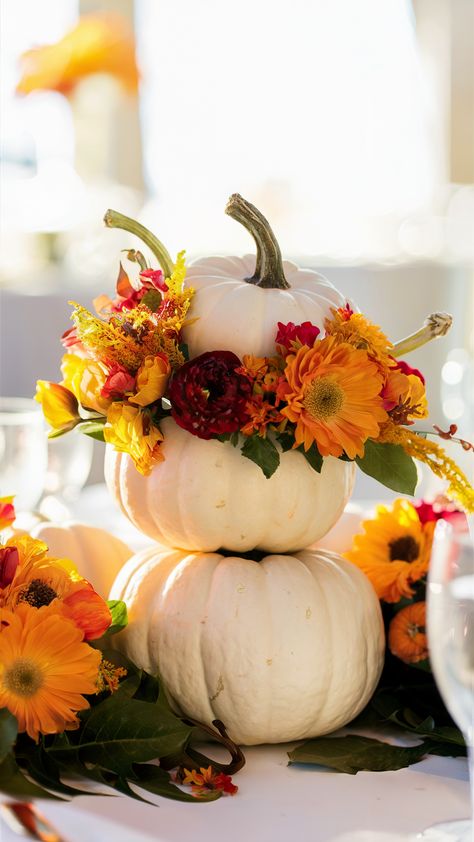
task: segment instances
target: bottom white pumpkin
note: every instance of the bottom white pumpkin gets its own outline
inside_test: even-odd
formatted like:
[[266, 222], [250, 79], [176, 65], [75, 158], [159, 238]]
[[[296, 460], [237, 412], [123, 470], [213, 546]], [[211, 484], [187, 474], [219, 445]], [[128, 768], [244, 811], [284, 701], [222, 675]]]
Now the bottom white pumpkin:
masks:
[[292, 555], [268, 555], [258, 562], [240, 557], [225, 557], [217, 553], [193, 553], [156, 547], [140, 552], [124, 565], [113, 586], [109, 597], [127, 602], [130, 625], [116, 637], [116, 643], [132, 660], [147, 671], [160, 674], [172, 699], [183, 714], [204, 722], [221, 719], [233, 740], [244, 745], [281, 742], [326, 734], [352, 720], [368, 702], [380, 677], [385, 649], [384, 633], [379, 603], [368, 580], [356, 567], [331, 552], [305, 550]]

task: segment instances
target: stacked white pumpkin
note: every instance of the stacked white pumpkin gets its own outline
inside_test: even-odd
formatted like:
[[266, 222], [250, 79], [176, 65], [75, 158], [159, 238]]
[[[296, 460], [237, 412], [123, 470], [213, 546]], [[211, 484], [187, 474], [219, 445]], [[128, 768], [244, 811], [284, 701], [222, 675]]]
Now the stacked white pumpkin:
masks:
[[[229, 443], [200, 439], [180, 428], [169, 418], [163, 422], [164, 458], [146, 478], [137, 472], [129, 456], [107, 447], [105, 474], [109, 489], [130, 521], [158, 544], [129, 559], [118, 575], [109, 596], [127, 602], [130, 624], [116, 639], [130, 658], [151, 673], [159, 672], [177, 709], [202, 722], [222, 721], [234, 741], [248, 745], [312, 737], [328, 733], [350, 721], [366, 705], [380, 677], [385, 646], [379, 605], [370, 584], [358, 569], [334, 553], [306, 548], [323, 537], [338, 520], [351, 494], [355, 466], [329, 456], [319, 475], [297, 450], [280, 453], [281, 464], [270, 479]], [[189, 267], [186, 279], [196, 290], [184, 338], [191, 358], [210, 350], [228, 350], [237, 354], [274, 355], [277, 322], [311, 323], [322, 326], [332, 307], [344, 305], [345, 299], [328, 281], [316, 273], [282, 260], [278, 244], [264, 217], [240, 197], [233, 196], [226, 211], [245, 225], [256, 241], [258, 257], [202, 258]]]

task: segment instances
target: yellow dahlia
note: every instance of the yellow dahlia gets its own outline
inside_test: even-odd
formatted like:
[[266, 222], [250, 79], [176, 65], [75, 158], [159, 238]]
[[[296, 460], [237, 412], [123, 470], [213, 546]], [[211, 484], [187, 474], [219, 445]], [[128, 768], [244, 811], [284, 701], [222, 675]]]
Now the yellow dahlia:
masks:
[[363, 314], [354, 312], [348, 306], [344, 308], [332, 309], [332, 317], [325, 320], [326, 335], [335, 336], [339, 342], [344, 342], [358, 349], [365, 350], [370, 358], [375, 360], [385, 368], [390, 364], [389, 352], [393, 345], [379, 327], [368, 320]]
[[62, 385], [71, 391], [84, 408], [106, 415], [107, 410], [111, 403], [110, 399], [102, 397], [101, 391], [105, 383], [108, 372], [101, 364], [89, 358], [85, 358], [74, 354], [65, 354], [62, 359], [61, 369], [63, 376]]
[[407, 500], [397, 499], [391, 509], [381, 505], [377, 507], [375, 519], [363, 521], [364, 533], [355, 535], [352, 549], [344, 554], [347, 559], [358, 566], [369, 578], [379, 598], [391, 603], [396, 603], [403, 597], [411, 597], [414, 592], [411, 585], [426, 575], [429, 565], [435, 521], [421, 523], [416, 508]]
[[380, 425], [387, 417], [380, 394], [383, 386], [383, 378], [377, 365], [371, 361], [365, 351], [356, 349], [347, 343], [340, 343], [336, 337], [329, 337], [315, 343], [313, 347], [303, 346], [293, 355], [288, 356], [283, 380], [278, 385], [277, 396], [288, 404], [280, 412], [296, 425], [295, 438], [297, 446], [303, 444], [306, 451], [315, 442], [322, 456], [332, 455], [337, 457], [345, 453], [351, 458], [364, 455], [364, 443], [370, 437], [377, 438]]
[[38, 609], [33, 608], [23, 602], [16, 607], [15, 612], [0, 611], [0, 636], [2, 656], [0, 663], [0, 708], [5, 707], [16, 717], [20, 733], [26, 731], [31, 738], [37, 741], [40, 734], [53, 734], [78, 727], [77, 712], [87, 708], [89, 704], [83, 694], [95, 693], [101, 654], [84, 642], [82, 633], [75, 624], [56, 611], [52, 605]]
[[153, 425], [148, 414], [140, 409], [129, 404], [118, 402], [114, 402], [108, 411], [107, 418], [108, 425], [104, 429], [104, 435], [105, 441], [113, 445], [117, 451], [125, 452], [129, 454], [133, 460], [138, 471], [144, 475], [148, 475], [156, 462], [163, 460], [160, 444], [163, 440], [163, 436], [159, 428]]

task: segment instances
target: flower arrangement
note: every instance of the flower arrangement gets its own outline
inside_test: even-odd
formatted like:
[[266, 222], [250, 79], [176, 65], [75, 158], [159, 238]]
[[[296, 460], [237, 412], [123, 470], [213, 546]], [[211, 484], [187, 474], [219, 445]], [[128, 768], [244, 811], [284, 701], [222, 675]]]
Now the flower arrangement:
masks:
[[163, 434], [159, 423], [168, 416], [189, 433], [203, 439], [217, 439], [240, 448], [242, 455], [256, 463], [268, 479], [278, 468], [281, 452], [298, 448], [315, 471], [321, 471], [323, 459], [329, 456], [357, 463], [361, 470], [398, 492], [413, 494], [418, 476], [413, 459], [419, 459], [448, 482], [448, 493], [468, 511], [474, 511], [474, 491], [463, 473], [439, 445], [426, 437], [434, 435], [459, 441], [463, 447], [470, 448], [469, 443], [455, 437], [455, 426], [446, 434], [438, 428], [419, 433], [412, 425], [428, 416], [425, 383], [422, 373], [408, 364], [401, 355], [448, 331], [452, 317], [434, 313], [417, 333], [395, 344], [363, 314], [355, 311], [349, 302], [337, 308], [320, 324], [275, 323], [275, 348], [273, 356], [237, 355], [225, 349], [208, 351], [189, 360], [181, 329], [192, 320], [193, 289], [187, 285], [184, 251], [174, 264], [164, 246], [143, 226], [113, 211], [106, 212], [105, 223], [139, 234], [157, 257], [162, 269], [150, 268], [141, 252], [130, 250], [127, 257], [138, 266], [138, 277], [132, 281], [121, 265], [114, 299], [102, 296], [95, 300], [96, 315], [76, 303], [72, 316], [74, 326], [63, 335], [62, 383], [38, 381], [37, 397], [55, 437], [75, 428], [111, 444], [117, 450], [130, 454], [138, 471], [146, 476], [163, 458]]
[[[429, 754], [464, 757], [466, 750], [461, 731], [456, 727], [439, 694], [431, 671], [426, 626], [426, 588], [435, 527], [438, 520], [448, 520], [455, 531], [468, 531], [466, 516], [445, 497], [440, 497], [432, 502], [397, 499], [391, 506], [379, 505], [373, 517], [362, 522], [360, 532], [354, 535], [351, 548], [344, 553], [345, 557], [360, 568], [368, 578], [381, 602], [387, 641], [384, 669], [379, 685], [366, 710], [351, 724], [349, 736], [315, 739], [298, 747], [290, 755], [292, 762], [320, 763], [350, 773], [367, 770], [398, 769], [416, 762]], [[382, 729], [387, 725], [415, 735], [421, 742], [416, 746], [404, 748], [360, 735], [359, 731], [367, 727]], [[345, 750], [340, 752], [341, 740]]]
[[[50, 791], [67, 798], [83, 793], [80, 785], [65, 785], [61, 776], [72, 774], [138, 798], [129, 785], [136, 784], [143, 791], [180, 800], [209, 800], [238, 791], [229, 774], [244, 765], [243, 753], [227, 738], [224, 726], [218, 722], [207, 730], [232, 753], [231, 764], [212, 763], [192, 746], [200, 731], [197, 723], [181, 720], [168, 706], [159, 679], [143, 673], [108, 647], [110, 637], [127, 625], [126, 607], [121, 601], [105, 602], [79, 573], [70, 559], [50, 557], [46, 544], [25, 534], [11, 534], [0, 546], [0, 791], [17, 798], [50, 797]], [[10, 528], [15, 516], [12, 497], [0, 499], [0, 530]], [[182, 784], [191, 786], [191, 793], [182, 788]]]

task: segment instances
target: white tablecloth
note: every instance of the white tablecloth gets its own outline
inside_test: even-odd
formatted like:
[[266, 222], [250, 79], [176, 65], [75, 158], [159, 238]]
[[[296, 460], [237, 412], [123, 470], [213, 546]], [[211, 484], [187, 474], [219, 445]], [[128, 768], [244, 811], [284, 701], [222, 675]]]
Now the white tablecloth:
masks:
[[[430, 757], [415, 766], [395, 772], [363, 773], [352, 776], [308, 766], [287, 766], [287, 752], [292, 745], [249, 747], [245, 752], [247, 764], [235, 778], [240, 790], [237, 795], [207, 804], [186, 804], [157, 797], [158, 808], [120, 797], [82, 796], [69, 803], [39, 802], [40, 808], [69, 842], [166, 842], [291, 842], [414, 842], [416, 835], [431, 823], [469, 816], [470, 808], [467, 763], [464, 759]], [[93, 487], [85, 492], [74, 511], [76, 518], [111, 529], [122, 538], [137, 547], [143, 544], [143, 539], [111, 506], [102, 487]], [[13, 842], [19, 838], [6, 828], [0, 827], [0, 842]]]

